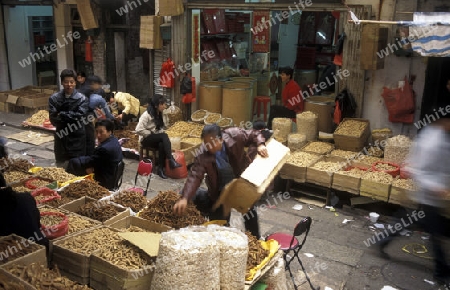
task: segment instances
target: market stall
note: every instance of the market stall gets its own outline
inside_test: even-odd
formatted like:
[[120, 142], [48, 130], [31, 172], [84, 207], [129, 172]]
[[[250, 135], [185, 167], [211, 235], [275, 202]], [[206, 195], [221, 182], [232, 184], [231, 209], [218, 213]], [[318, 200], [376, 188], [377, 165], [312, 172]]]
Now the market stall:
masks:
[[[141, 192], [130, 189], [111, 192], [96, 183], [91, 176], [75, 177], [56, 167], [36, 167], [25, 159], [3, 160], [6, 180], [17, 191], [30, 192], [35, 199], [41, 215], [42, 230], [51, 241], [48, 256], [43, 247], [33, 243], [28, 247], [18, 247], [25, 239], [14, 235], [0, 238], [0, 249], [16, 245], [19, 250], [0, 264], [0, 277], [11, 277], [6, 285], [10, 287], [24, 287], [24, 289], [36, 289], [40, 285], [50, 285], [56, 289], [135, 289], [167, 289], [168, 283], [175, 286], [182, 277], [176, 273], [187, 273], [186, 279], [191, 283], [217, 283], [216, 289], [247, 289], [259, 280], [275, 266], [282, 254], [278, 250], [279, 246], [273, 241], [261, 241], [247, 233], [245, 234], [236, 229], [221, 226], [212, 220], [208, 222], [191, 203], [188, 207], [186, 217], [175, 216], [172, 209], [179, 197], [178, 193], [174, 191], [161, 192], [149, 201]], [[204, 273], [204, 266], [196, 258], [195, 263], [186, 261], [174, 267], [171, 259], [178, 259], [182, 253], [174, 249], [185, 246], [188, 234], [193, 239], [199, 239], [211, 243], [212, 248], [204, 248], [203, 257], [207, 259], [214, 269], [210, 274], [212, 279], [192, 279], [193, 272], [182, 267], [195, 264], [199, 267], [199, 273]], [[240, 260], [236, 260], [236, 254], [240, 254]], [[214, 260], [210, 250], [216, 254]], [[192, 289], [205, 289], [194, 286]], [[166, 278], [174, 273], [171, 279]], [[48, 269], [49, 264], [53, 270]]]

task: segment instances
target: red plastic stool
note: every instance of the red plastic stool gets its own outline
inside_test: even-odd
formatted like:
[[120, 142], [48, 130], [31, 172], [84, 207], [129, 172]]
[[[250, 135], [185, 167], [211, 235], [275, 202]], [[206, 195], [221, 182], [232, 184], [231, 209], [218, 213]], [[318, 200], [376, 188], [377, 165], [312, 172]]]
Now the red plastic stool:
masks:
[[257, 117], [259, 117], [261, 112], [261, 105], [265, 106], [264, 107], [263, 109], [264, 115], [264, 121], [267, 121], [267, 112], [268, 110], [267, 105], [268, 103], [270, 107], [271, 105], [271, 98], [267, 96], [256, 96], [254, 99], [253, 104], [253, 108], [252, 112], [254, 116], [255, 114], [255, 104], [256, 106], [257, 112], [256, 110]]

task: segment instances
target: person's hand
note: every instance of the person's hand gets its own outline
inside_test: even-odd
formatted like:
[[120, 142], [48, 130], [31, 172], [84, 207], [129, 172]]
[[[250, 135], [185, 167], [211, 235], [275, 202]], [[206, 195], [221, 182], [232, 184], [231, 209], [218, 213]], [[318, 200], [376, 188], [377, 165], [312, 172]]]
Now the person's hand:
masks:
[[268, 154], [267, 149], [265, 145], [262, 144], [258, 146], [257, 150], [258, 154], [262, 156], [263, 157], [268, 157]]
[[86, 170], [86, 174], [89, 174], [94, 173], [94, 168], [92, 167], [90, 168], [86, 168], [85, 172]]
[[122, 114], [118, 115], [116, 117], [117, 120], [122, 120]]
[[173, 208], [173, 212], [178, 215], [181, 215], [185, 213], [188, 202], [189, 201], [185, 198], [181, 198], [174, 206]]

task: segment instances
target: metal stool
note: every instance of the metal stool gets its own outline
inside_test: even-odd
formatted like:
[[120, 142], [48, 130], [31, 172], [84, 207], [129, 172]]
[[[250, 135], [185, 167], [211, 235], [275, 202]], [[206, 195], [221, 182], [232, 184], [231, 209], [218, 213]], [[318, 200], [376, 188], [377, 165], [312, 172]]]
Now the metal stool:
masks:
[[267, 112], [268, 110], [267, 105], [268, 103], [270, 107], [271, 105], [271, 98], [267, 96], [257, 96], [254, 98], [253, 105], [252, 115], [255, 115], [255, 104], [256, 106], [256, 113], [257, 117], [259, 117], [261, 112], [261, 105], [263, 105], [264, 121], [267, 121]]

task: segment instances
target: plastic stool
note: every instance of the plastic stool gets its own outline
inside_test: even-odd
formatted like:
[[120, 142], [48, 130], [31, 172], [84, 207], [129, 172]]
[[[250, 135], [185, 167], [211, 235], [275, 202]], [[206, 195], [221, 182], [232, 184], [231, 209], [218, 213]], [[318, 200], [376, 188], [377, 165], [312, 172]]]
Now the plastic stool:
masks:
[[[157, 148], [149, 147], [143, 147], [142, 144], [139, 144], [139, 160], [141, 161], [143, 160], [145, 156], [149, 158], [155, 166], [154, 165], [152, 169], [156, 172], [156, 165], [160, 165], [158, 164], [157, 163], [157, 154], [158, 150]], [[151, 154], [148, 153], [152, 152], [151, 153]], [[144, 152], [145, 150], [145, 154]]]
[[261, 105], [265, 106], [264, 107], [263, 109], [264, 115], [264, 121], [267, 121], [267, 112], [268, 110], [267, 105], [268, 103], [270, 107], [271, 105], [271, 98], [267, 96], [257, 96], [254, 98], [253, 105], [253, 109], [252, 111], [254, 116], [255, 114], [255, 104], [256, 106], [256, 113], [257, 117], [259, 117], [261, 112]]

